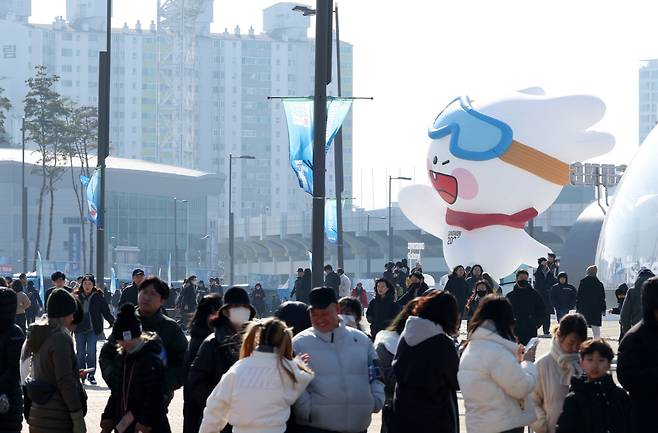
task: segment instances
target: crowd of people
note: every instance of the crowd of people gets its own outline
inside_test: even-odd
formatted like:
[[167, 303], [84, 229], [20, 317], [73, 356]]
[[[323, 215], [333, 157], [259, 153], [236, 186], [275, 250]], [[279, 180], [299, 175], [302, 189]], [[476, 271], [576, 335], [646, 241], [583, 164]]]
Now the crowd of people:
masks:
[[[20, 432], [24, 417], [32, 432], [84, 433], [88, 430], [153, 433], [171, 432], [167, 411], [176, 390], [183, 388], [183, 432], [366, 433], [374, 413], [382, 411], [382, 432], [460, 432], [457, 392], [463, 396], [468, 433], [522, 432], [527, 425], [538, 433], [604, 432], [637, 433], [655, 430], [653, 411], [658, 405], [658, 277], [643, 269], [632, 289], [617, 288], [618, 305], [610, 311], [620, 315], [621, 341], [616, 359], [618, 386], [609, 372], [616, 356], [608, 342], [600, 338], [601, 317], [607, 313], [605, 295], [595, 267], [589, 267], [577, 288], [569, 284], [568, 274], [559, 271], [559, 262], [554, 256], [540, 259], [532, 280], [526, 270], [519, 270], [509, 294], [480, 265], [454, 267], [443, 289], [428, 287], [420, 265], [411, 270], [405, 261], [387, 264], [382, 277], [376, 280], [371, 300], [361, 282], [354, 285], [343, 270], [325, 266], [325, 285], [312, 289], [310, 269], [299, 269], [291, 295], [295, 298], [272, 309], [261, 284], [249, 292], [238, 285], [224, 290], [219, 280], [211, 279], [208, 289], [192, 275], [178, 290], [136, 268], [131, 283], [112, 295], [97, 287], [93, 275], [82, 275], [70, 286], [61, 272], [52, 274], [53, 287], [46, 292], [44, 315], [27, 313], [32, 305], [41, 305], [38, 291], [35, 299], [24, 275], [0, 291], [0, 432]], [[104, 340], [97, 362], [110, 392], [98, 427], [86, 425], [87, 400], [84, 383], [96, 385], [96, 343]], [[550, 338], [550, 352], [536, 360], [538, 337]], [[467, 335], [460, 334], [462, 320], [467, 322]], [[104, 321], [112, 327], [107, 338], [104, 333]]]

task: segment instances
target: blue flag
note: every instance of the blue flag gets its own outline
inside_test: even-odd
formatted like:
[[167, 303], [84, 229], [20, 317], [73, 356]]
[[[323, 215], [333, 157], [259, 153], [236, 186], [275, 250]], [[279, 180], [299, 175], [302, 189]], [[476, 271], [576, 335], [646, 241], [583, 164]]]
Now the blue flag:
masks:
[[[301, 188], [309, 194], [313, 195], [313, 98], [296, 98], [282, 100], [286, 115], [289, 137], [289, 155], [291, 167], [297, 178]], [[328, 152], [335, 137], [351, 107], [352, 99], [346, 99], [329, 97], [327, 103], [327, 122], [325, 146], [325, 152]]]
[[337, 220], [337, 200], [333, 199], [327, 199], [325, 202], [324, 227], [326, 237], [329, 242], [333, 244], [337, 242], [338, 233]]
[[44, 280], [43, 265], [42, 258], [40, 252], [41, 251], [37, 251], [37, 270], [39, 279], [40, 291], [41, 298], [44, 302], [46, 301], [45, 296], [45, 287]]
[[110, 293], [115, 293], [117, 289], [116, 279], [116, 275], [114, 267], [112, 267], [111, 270]]
[[99, 188], [100, 184], [100, 170], [97, 168], [91, 178], [81, 175], [80, 180], [83, 186], [86, 190], [86, 194], [88, 206], [88, 220], [97, 225], [98, 226], [102, 226], [102, 217], [99, 212], [100, 190]]

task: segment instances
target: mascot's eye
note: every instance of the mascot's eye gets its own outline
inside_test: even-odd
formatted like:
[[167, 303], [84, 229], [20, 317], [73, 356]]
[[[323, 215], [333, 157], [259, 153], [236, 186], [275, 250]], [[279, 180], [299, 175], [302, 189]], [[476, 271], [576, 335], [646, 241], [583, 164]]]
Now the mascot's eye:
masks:
[[438, 157], [436, 156], [434, 156], [433, 160], [433, 164], [437, 164], [438, 160]]

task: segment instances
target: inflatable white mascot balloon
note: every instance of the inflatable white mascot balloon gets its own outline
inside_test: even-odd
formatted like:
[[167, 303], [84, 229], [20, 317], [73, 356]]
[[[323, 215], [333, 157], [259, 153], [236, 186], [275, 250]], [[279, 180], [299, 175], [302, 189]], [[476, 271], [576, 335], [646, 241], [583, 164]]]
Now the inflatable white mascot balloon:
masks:
[[478, 263], [496, 279], [512, 274], [521, 264], [535, 265], [537, 258], [547, 255], [549, 249], [529, 236], [524, 230], [525, 224], [548, 208], [558, 196], [563, 186], [570, 183], [569, 163], [585, 160], [609, 152], [614, 146], [614, 137], [607, 133], [588, 130], [605, 114], [605, 105], [598, 97], [584, 95], [546, 96], [541, 88], [531, 88], [502, 98], [487, 100], [464, 97], [454, 99], [436, 118], [428, 130], [431, 141], [427, 157], [427, 166], [430, 185], [414, 185], [404, 188], [399, 195], [400, 206], [406, 217], [421, 229], [443, 240], [444, 256], [449, 267]]

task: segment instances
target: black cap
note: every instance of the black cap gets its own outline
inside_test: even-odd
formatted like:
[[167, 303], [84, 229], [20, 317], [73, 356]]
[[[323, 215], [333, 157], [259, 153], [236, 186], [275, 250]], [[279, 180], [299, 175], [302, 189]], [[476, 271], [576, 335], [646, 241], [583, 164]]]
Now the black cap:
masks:
[[251, 311], [250, 321], [256, 314], [256, 309], [251, 305], [248, 293], [243, 288], [238, 286], [235, 286], [230, 288], [225, 292], [223, 300], [223, 304], [221, 308], [220, 307], [220, 312], [227, 308], [231, 306], [238, 305], [246, 305]]
[[132, 272], [132, 277], [139, 276], [144, 276], [145, 274], [143, 270], [138, 268]]
[[311, 308], [320, 309], [324, 309], [333, 303], [337, 303], [337, 299], [335, 291], [331, 288], [327, 287], [319, 287], [311, 290], [309, 296], [309, 303]]
[[298, 268], [297, 271], [299, 273], [303, 273], [304, 271], [304, 269], [302, 268]]

